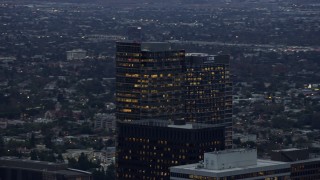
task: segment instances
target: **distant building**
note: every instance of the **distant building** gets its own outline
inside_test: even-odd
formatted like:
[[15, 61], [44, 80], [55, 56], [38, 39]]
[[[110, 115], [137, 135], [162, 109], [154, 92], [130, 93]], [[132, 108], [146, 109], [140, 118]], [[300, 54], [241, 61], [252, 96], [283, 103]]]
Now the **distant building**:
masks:
[[0, 179], [3, 180], [50, 180], [54, 179], [61, 180], [93, 180], [92, 176], [90, 172], [67, 168], [67, 164], [60, 164], [48, 162], [28, 160], [24, 159], [20, 159], [12, 157], [0, 157]]
[[116, 121], [116, 119], [114, 114], [107, 114], [103, 113], [99, 113], [94, 116], [94, 128], [97, 129], [104, 129], [108, 131], [115, 131], [116, 125], [115, 127]]
[[0, 128], [2, 129], [6, 129], [8, 125], [8, 124], [7, 120], [0, 120]]
[[93, 35], [88, 35], [88, 40], [95, 42], [111, 41], [112, 42], [123, 40], [126, 38], [122, 36], [113, 35], [99, 34], [95, 34]]
[[250, 142], [256, 142], [257, 140], [257, 135], [253, 134], [241, 134], [237, 133], [239, 134], [234, 134], [233, 136], [233, 140], [237, 140], [239, 139], [241, 143]]
[[101, 151], [102, 152], [102, 156], [104, 157], [102, 161], [102, 163], [111, 164], [109, 163], [114, 163], [116, 148], [114, 147], [107, 147], [107, 148]]
[[220, 125], [199, 124], [195, 123], [189, 124], [184, 124], [179, 121], [175, 124], [171, 124], [167, 121], [157, 120], [139, 120], [141, 121], [125, 122], [119, 122], [118, 127], [118, 134], [116, 146], [117, 155], [116, 160], [116, 171], [117, 179], [121, 180], [126, 179], [169, 179], [169, 167], [185, 164], [195, 163], [203, 159], [203, 153], [218, 150], [224, 149], [224, 127]]
[[6, 57], [0, 56], [0, 63], [11, 63], [15, 61], [16, 61], [16, 57]]
[[64, 159], [74, 158], [78, 160], [81, 155], [82, 154], [86, 155], [89, 159], [93, 159], [94, 155], [94, 151], [91, 147], [90, 149], [68, 149], [67, 152], [62, 154]]
[[67, 56], [67, 60], [80, 60], [85, 59], [87, 55], [87, 51], [80, 49], [77, 49], [69, 51], [66, 52]]
[[229, 150], [210, 152], [204, 154], [204, 160], [199, 163], [179, 166], [171, 167], [170, 170], [170, 179], [175, 180], [200, 179], [228, 180], [234, 180], [238, 179], [245, 180], [285, 180], [289, 179], [290, 175], [290, 164], [285, 162], [280, 162], [267, 160], [263, 160], [257, 159], [257, 153], [256, 149], [227, 149]]
[[35, 123], [42, 123], [46, 124], [54, 121], [52, 119], [42, 118], [37, 118], [32, 121]]
[[0, 129], [6, 129], [8, 126], [21, 125], [25, 124], [25, 121], [19, 120], [14, 120], [4, 119], [0, 118]]

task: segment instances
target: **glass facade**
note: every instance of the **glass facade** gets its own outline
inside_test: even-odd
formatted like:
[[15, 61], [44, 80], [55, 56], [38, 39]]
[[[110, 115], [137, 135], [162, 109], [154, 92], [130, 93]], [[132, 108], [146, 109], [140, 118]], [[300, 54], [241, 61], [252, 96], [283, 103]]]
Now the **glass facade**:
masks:
[[[116, 165], [117, 179], [169, 179], [169, 167], [183, 164], [194, 163], [202, 159], [204, 152], [219, 150], [232, 147], [232, 84], [230, 80], [229, 63], [229, 56], [214, 56], [215, 61], [193, 61], [187, 58], [184, 50], [172, 50], [169, 43], [117, 42], [116, 53], [116, 118], [118, 122]], [[188, 129], [172, 128], [149, 124], [141, 126], [141, 122], [148, 119], [156, 119], [166, 123], [174, 122], [180, 120], [192, 123], [199, 123], [207, 127], [198, 129]]]
[[230, 76], [230, 57], [227, 55], [222, 55], [214, 56], [203, 54], [192, 54], [187, 56], [186, 57], [186, 75], [185, 88], [186, 92], [185, 103], [185, 110], [186, 114], [185, 118], [187, 122], [192, 122], [212, 124], [224, 124], [226, 127], [226, 148], [232, 148], [232, 84]]
[[320, 179], [320, 159], [316, 159], [318, 160], [311, 160], [303, 162], [296, 162], [292, 163], [291, 168], [291, 180], [316, 180]]
[[129, 43], [119, 42], [117, 43], [116, 62], [116, 100], [117, 110], [116, 112], [117, 120], [124, 121], [131, 121], [143, 119], [158, 119], [173, 120], [181, 118], [183, 115], [184, 104], [183, 99], [182, 87], [184, 79], [183, 67], [185, 58], [185, 51], [174, 51], [167, 48], [165, 43], [159, 50], [150, 48], [143, 47], [143, 43]]
[[118, 123], [118, 131], [117, 154], [116, 164], [117, 168], [117, 179], [153, 179], [157, 180], [170, 178], [170, 174], [169, 167], [191, 163], [195, 163], [203, 159], [204, 152], [211, 152], [211, 151], [224, 149], [224, 127], [202, 124], [194, 124], [192, 129], [186, 128], [178, 128], [168, 127], [168, 123], [163, 121], [157, 121], [150, 120], [146, 121], [140, 121], [130, 123], [126, 122]]

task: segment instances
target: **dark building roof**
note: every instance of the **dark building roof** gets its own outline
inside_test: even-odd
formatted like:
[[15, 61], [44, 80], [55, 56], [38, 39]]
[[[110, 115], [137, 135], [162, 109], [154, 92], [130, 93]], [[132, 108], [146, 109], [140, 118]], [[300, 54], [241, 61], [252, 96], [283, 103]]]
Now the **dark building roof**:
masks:
[[[16, 157], [0, 157], [0, 169], [8, 169], [12, 170], [13, 169], [18, 170], [22, 170], [30, 172], [45, 172], [57, 175], [61, 175], [67, 177], [88, 177], [90, 180], [91, 174], [90, 172], [73, 169], [68, 168], [67, 164], [63, 163], [55, 163], [51, 162], [39, 161], [24, 159], [20, 159]], [[1, 175], [0, 178], [1, 180]]]
[[305, 160], [309, 159], [309, 153], [308, 149], [304, 149], [290, 148], [292, 149], [287, 149], [275, 150], [271, 152], [271, 160], [287, 162], [292, 162], [301, 160]]
[[42, 170], [51, 171], [55, 171], [60, 170], [67, 169], [67, 164], [61, 163], [61, 164], [49, 162], [42, 161], [38, 161], [25, 159], [19, 159], [15, 157], [0, 157], [0, 167], [16, 168], [19, 169], [19, 168], [24, 169], [28, 169], [36, 171], [44, 171]]

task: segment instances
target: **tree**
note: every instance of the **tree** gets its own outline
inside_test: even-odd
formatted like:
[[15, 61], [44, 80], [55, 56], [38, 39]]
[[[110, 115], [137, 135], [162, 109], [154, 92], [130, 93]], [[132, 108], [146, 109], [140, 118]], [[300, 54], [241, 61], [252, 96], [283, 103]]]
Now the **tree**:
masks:
[[233, 142], [234, 145], [240, 145], [241, 143], [241, 142], [240, 138], [236, 138], [238, 139], [234, 139]]
[[96, 140], [94, 141], [96, 142], [93, 147], [95, 150], [101, 150], [103, 148], [104, 144], [102, 138], [99, 138], [97, 142]]
[[46, 148], [51, 149], [53, 149], [53, 145], [54, 146], [52, 142], [52, 140], [53, 132], [49, 130], [47, 134], [46, 132], [44, 139], [44, 143], [46, 146]]
[[114, 180], [115, 178], [115, 166], [112, 162], [108, 167], [106, 173], [106, 179], [109, 180]]
[[74, 158], [68, 158], [68, 166], [72, 168], [77, 169], [79, 168], [77, 160]]
[[90, 124], [86, 123], [82, 125], [80, 131], [81, 134], [93, 134], [93, 132], [91, 128], [90, 129]]
[[99, 170], [94, 170], [92, 173], [93, 179], [96, 180], [106, 180], [106, 175], [103, 169]]
[[35, 141], [35, 137], [34, 133], [31, 133], [31, 136], [29, 140], [29, 146], [30, 148], [34, 148], [36, 144]]
[[109, 147], [114, 146], [114, 141], [112, 139], [108, 139], [105, 144], [106, 147]]
[[69, 167], [82, 170], [86, 171], [90, 171], [91, 170], [92, 172], [92, 169], [99, 168], [100, 166], [100, 162], [95, 163], [95, 162], [90, 161], [87, 156], [83, 153], [82, 152], [80, 156], [79, 157], [77, 162], [77, 160], [73, 158], [69, 158], [68, 161]]
[[22, 147], [25, 147], [25, 143], [23, 142], [12, 140], [11, 140], [7, 143], [7, 147], [5, 147], [9, 150], [15, 150]]
[[36, 150], [35, 152], [34, 150], [30, 152], [30, 159], [33, 160], [38, 160], [38, 156]]
[[52, 141], [51, 140], [51, 136], [46, 135], [44, 139], [44, 143], [46, 147], [46, 148], [51, 149], [52, 149], [53, 145]]
[[288, 129], [293, 127], [294, 122], [288, 119], [287, 117], [283, 116], [278, 116], [280, 117], [275, 117], [271, 119], [272, 123], [272, 126], [275, 128], [284, 129]]
[[84, 154], [84, 153], [80, 153], [82, 154], [80, 155], [78, 161], [79, 169], [84, 170], [86, 170], [90, 169], [90, 161], [88, 159], [87, 155]]
[[311, 126], [315, 129], [320, 129], [320, 113], [318, 112], [313, 114], [312, 119]]
[[64, 162], [64, 159], [61, 153], [59, 153], [56, 159], [57, 162]]
[[56, 162], [56, 159], [53, 152], [51, 151], [52, 152], [48, 153], [47, 154], [45, 161], [54, 162]]
[[5, 150], [5, 146], [4, 141], [2, 136], [0, 134], [0, 157], [3, 156], [4, 156]]

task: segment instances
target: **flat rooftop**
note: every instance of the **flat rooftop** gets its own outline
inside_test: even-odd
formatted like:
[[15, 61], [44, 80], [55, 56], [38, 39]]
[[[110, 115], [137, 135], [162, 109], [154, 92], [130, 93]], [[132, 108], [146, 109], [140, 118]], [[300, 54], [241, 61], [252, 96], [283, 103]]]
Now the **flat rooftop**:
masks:
[[238, 149], [229, 149], [217, 151], [209, 152], [205, 152], [208, 154], [226, 154], [236, 152], [243, 152], [252, 151], [256, 151], [256, 149], [246, 148], [248, 149], [242, 148]]
[[157, 52], [174, 51], [178, 51], [172, 49], [171, 44], [170, 42], [138, 42], [131, 40], [127, 40], [125, 41], [121, 41], [117, 42], [117, 45], [125, 45], [129, 46], [133, 45], [140, 46], [140, 50], [143, 51]]
[[193, 66], [197, 65], [212, 64], [226, 64], [226, 65], [230, 63], [230, 56], [228, 55], [214, 55], [203, 53], [188, 53], [184, 56], [186, 56], [186, 62]]
[[172, 122], [169, 122], [165, 120], [150, 119], [148, 120], [143, 120], [127, 122], [122, 122], [120, 123], [130, 124], [134, 124], [144, 126], [150, 126], [161, 127], [165, 127], [181, 129], [202, 129], [216, 127], [223, 127], [226, 125], [222, 124], [213, 124], [195, 123], [188, 123], [181, 125], [176, 125]]
[[0, 167], [6, 167], [19, 168], [37, 170], [41, 170], [45, 169], [50, 170], [60, 170], [65, 169], [67, 168], [67, 164], [63, 163], [60, 164], [58, 163], [49, 162], [32, 160], [26, 159], [20, 159], [16, 157], [0, 157]]
[[44, 171], [51, 172], [68, 176], [90, 175], [92, 174], [89, 172], [79, 170], [75, 169], [71, 169], [67, 167], [67, 164], [63, 163], [55, 163], [51, 162], [39, 161], [24, 159], [20, 159], [16, 157], [10, 157], [6, 156], [8, 157], [0, 157], [0, 168], [17, 169], [21, 169], [31, 171], [41, 172]]
[[291, 148], [289, 148], [287, 149], [273, 150], [275, 152], [287, 152], [294, 151], [298, 151], [307, 150], [305, 149]]
[[206, 53], [186, 53], [186, 56], [201, 57], [207, 57], [210, 55]]
[[170, 171], [173, 172], [178, 173], [199, 175], [211, 177], [221, 177], [237, 175], [255, 172], [264, 171], [274, 170], [279, 169], [283, 169], [290, 168], [290, 164], [285, 162], [281, 162], [268, 160], [264, 160], [258, 159], [256, 165], [254, 165], [243, 167], [232, 168], [228, 169], [216, 170], [207, 169], [198, 167], [199, 163], [186, 165], [176, 166], [170, 168]]
[[171, 44], [167, 42], [142, 42], [141, 45], [141, 51], [149, 51], [156, 52], [167, 51], [171, 51]]
[[320, 158], [308, 158], [310, 159], [296, 161], [290, 162], [288, 163], [292, 164], [307, 163], [308, 162], [312, 163], [313, 162], [319, 162], [320, 164]]
[[191, 124], [177, 125], [173, 125], [175, 124], [171, 125], [168, 125], [168, 127], [175, 128], [188, 129], [192, 129], [195, 127]]

